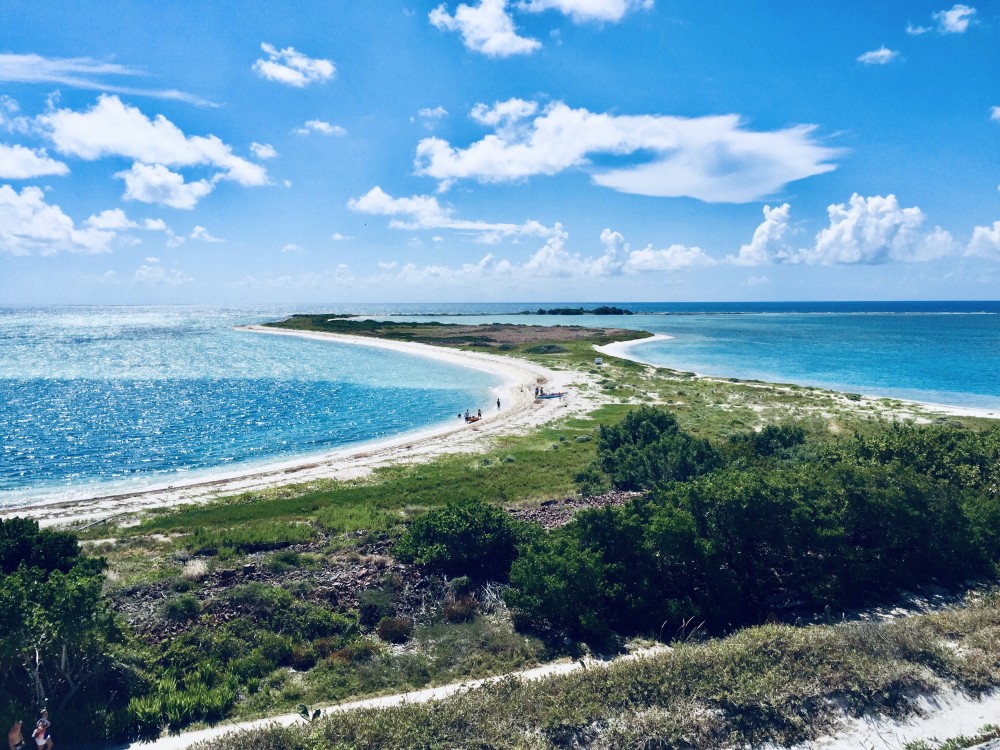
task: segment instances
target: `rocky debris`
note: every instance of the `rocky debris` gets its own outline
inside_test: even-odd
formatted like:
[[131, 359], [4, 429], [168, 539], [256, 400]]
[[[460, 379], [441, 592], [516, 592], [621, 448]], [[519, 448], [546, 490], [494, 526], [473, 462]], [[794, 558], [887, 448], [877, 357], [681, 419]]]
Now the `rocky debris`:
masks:
[[[238, 586], [254, 582], [291, 590], [302, 600], [339, 609], [357, 609], [359, 591], [379, 587], [391, 589], [398, 613], [414, 617], [427, 610], [431, 603], [443, 599], [444, 584], [440, 577], [425, 575], [415, 566], [402, 563], [388, 556], [392, 541], [387, 538], [372, 539], [368, 536], [356, 549], [325, 558], [317, 565], [304, 565], [283, 570], [272, 570], [268, 565], [268, 554], [256, 553], [226, 568], [205, 573], [197, 584], [186, 590], [174, 579], [138, 585], [115, 591], [111, 596], [114, 609], [124, 618], [138, 635], [151, 642], [158, 642], [182, 633], [196, 625], [217, 626], [245, 615], [237, 606], [226, 600], [225, 593]], [[172, 620], [163, 615], [167, 601], [185, 595], [198, 599], [201, 612], [190, 620]], [[321, 552], [318, 544], [314, 542], [290, 548], [300, 553]]]
[[569, 497], [559, 500], [544, 501], [535, 507], [509, 509], [510, 514], [518, 520], [536, 522], [547, 530], [559, 527], [568, 523], [576, 513], [586, 509], [610, 506], [621, 506], [638, 497], [642, 497], [646, 493], [634, 491], [619, 491], [615, 490], [599, 495], [588, 497]]

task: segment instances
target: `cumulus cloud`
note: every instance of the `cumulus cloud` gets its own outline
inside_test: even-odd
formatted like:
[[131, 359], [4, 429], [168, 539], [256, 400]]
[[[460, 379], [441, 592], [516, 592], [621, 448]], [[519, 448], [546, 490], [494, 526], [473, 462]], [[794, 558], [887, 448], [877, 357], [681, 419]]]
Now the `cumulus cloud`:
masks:
[[48, 204], [41, 189], [33, 186], [24, 187], [19, 194], [11, 185], [1, 185], [0, 190], [0, 253], [15, 255], [26, 255], [35, 254], [50, 255], [61, 251], [77, 253], [98, 253], [109, 252], [117, 233], [93, 225], [82, 228], [76, 227], [74, 221], [57, 206]]
[[481, 103], [476, 104], [470, 112], [470, 116], [474, 121], [489, 127], [508, 127], [537, 113], [539, 106], [537, 102], [523, 100], [516, 97], [502, 102], [496, 101], [492, 106]]
[[568, 235], [564, 232], [549, 237], [543, 245], [522, 263], [497, 258], [493, 253], [487, 253], [478, 262], [452, 266], [433, 264], [421, 266], [411, 263], [400, 266], [395, 262], [383, 262], [379, 264], [381, 270], [388, 272], [394, 281], [410, 285], [415, 285], [431, 281], [459, 283], [463, 281], [508, 279], [521, 280], [556, 278], [598, 278], [654, 272], [674, 272], [689, 268], [710, 266], [717, 262], [699, 248], [674, 245], [658, 249], [651, 245], [639, 250], [631, 250], [620, 233], [605, 228], [600, 237], [603, 251], [596, 254], [584, 254], [568, 249]]
[[140, 225], [129, 219], [122, 209], [117, 208], [103, 211], [98, 214], [90, 216], [86, 221], [86, 225], [97, 229], [112, 230], [123, 230], [136, 228]]
[[[438, 179], [444, 189], [457, 179], [473, 179], [483, 182], [511, 181], [538, 175], [553, 175], [571, 168], [587, 169], [595, 183], [622, 192], [664, 197], [693, 197], [709, 202], [747, 202], [774, 193], [790, 182], [834, 170], [830, 161], [841, 152], [818, 143], [814, 136], [815, 126], [803, 125], [763, 132], [746, 130], [738, 114], [690, 118], [656, 115], [611, 115], [570, 108], [562, 102], [551, 103], [535, 118], [530, 102], [512, 100], [489, 107], [476, 106], [473, 115], [479, 122], [498, 122], [495, 132], [463, 149], [438, 138], [424, 138], [417, 144], [415, 172]], [[595, 169], [587, 157], [600, 154], [634, 158], [637, 163], [610, 170]]]
[[829, 225], [817, 234], [814, 248], [800, 251], [788, 259], [794, 262], [818, 263], [823, 265], [860, 263], [877, 264], [893, 261], [927, 261], [955, 252], [955, 242], [949, 233], [939, 227], [930, 232], [922, 231], [925, 216], [919, 207], [902, 208], [894, 195], [865, 197], [854, 193], [847, 204], [833, 204], [828, 207]]
[[458, 32], [462, 37], [465, 48], [492, 57], [505, 57], [521, 54], [529, 54], [542, 47], [538, 40], [519, 36], [512, 18], [507, 9], [507, 0], [480, 0], [479, 4], [475, 6], [460, 4], [453, 15], [448, 14], [446, 3], [440, 5], [429, 13], [429, 21], [438, 29]]
[[115, 176], [125, 181], [124, 199], [148, 203], [154, 203], [180, 209], [193, 209], [202, 198], [211, 193], [214, 188], [213, 183], [203, 179], [187, 183], [182, 175], [172, 171], [162, 164], [146, 164], [135, 162], [129, 171], [116, 172]]
[[971, 239], [966, 251], [966, 255], [982, 257], [1000, 260], [1000, 221], [996, 221], [991, 227], [979, 226], [974, 228]]
[[316, 119], [305, 121], [304, 125], [292, 131], [298, 135], [307, 136], [312, 133], [316, 133], [327, 136], [344, 136], [348, 133], [344, 128], [338, 125], [333, 125], [328, 122]]
[[134, 281], [141, 283], [165, 285], [178, 285], [192, 282], [193, 278], [179, 269], [168, 269], [163, 267], [157, 257], [147, 257], [144, 264], [137, 269], [133, 277]]
[[562, 234], [561, 226], [557, 224], [551, 228], [533, 220], [520, 224], [455, 219], [453, 209], [441, 206], [436, 197], [423, 195], [395, 199], [377, 186], [363, 196], [349, 201], [348, 206], [351, 210], [361, 213], [394, 217], [389, 221], [392, 228], [410, 230], [446, 229], [476, 233], [490, 241], [494, 238], [516, 235], [539, 236], [543, 237]]
[[265, 79], [300, 88], [315, 82], [323, 82], [332, 78], [337, 70], [331, 60], [311, 58], [290, 47], [279, 50], [269, 43], [261, 43], [261, 49], [267, 57], [256, 60], [252, 68], [257, 75]]
[[79, 112], [68, 109], [60, 109], [40, 117], [38, 121], [60, 153], [88, 160], [94, 160], [104, 157], [123, 157], [142, 163], [176, 167], [208, 166], [217, 170], [212, 181], [231, 180], [245, 186], [260, 186], [268, 183], [266, 169], [233, 154], [231, 147], [215, 136], [186, 136], [181, 129], [161, 115], [149, 120], [138, 108], [124, 104], [117, 96], [102, 95], [89, 110]]
[[786, 249], [785, 237], [788, 231], [791, 207], [786, 203], [780, 206], [772, 207], [766, 204], [763, 209], [764, 221], [756, 228], [749, 244], [742, 245], [737, 256], [731, 256], [727, 259], [731, 264], [750, 266], [767, 264]]
[[288, 243], [283, 245], [279, 252], [284, 254], [291, 253], [300, 253], [304, 252], [304, 248], [298, 244], [292, 243]]
[[348, 241], [354, 238], [353, 237], [347, 236], [339, 232], [335, 232], [335, 233], [331, 235], [331, 240], [338, 242]]
[[883, 46], [878, 49], [866, 52], [856, 58], [857, 62], [867, 65], [885, 65], [899, 57], [899, 51], [894, 51]]
[[195, 95], [173, 89], [148, 89], [119, 85], [112, 82], [115, 77], [134, 77], [146, 75], [142, 70], [120, 64], [97, 60], [87, 57], [65, 58], [49, 58], [34, 54], [0, 54], [0, 81], [27, 83], [56, 84], [80, 89], [119, 93], [182, 101], [202, 106], [211, 106], [211, 103]]
[[652, 9], [654, 0], [527, 0], [518, 3], [518, 8], [527, 12], [540, 12], [548, 10], [555, 10], [569, 16], [574, 22], [579, 23], [591, 21], [604, 22], [618, 22], [629, 12], [640, 9]]
[[941, 33], [950, 33], [959, 34], [963, 33], [967, 30], [971, 20], [976, 13], [976, 9], [963, 4], [955, 4], [951, 9], [939, 11], [933, 14], [933, 18], [937, 21], [938, 29]]
[[1000, 122], [1000, 106], [992, 106], [990, 112], [990, 116], [992, 121], [996, 122]]
[[189, 236], [190, 239], [209, 243], [223, 243], [225, 240], [214, 236], [210, 234], [206, 227], [197, 224], [193, 229]]
[[274, 147], [270, 144], [263, 144], [256, 142], [252, 142], [250, 148], [251, 150], [258, 159], [269, 159], [277, 157], [278, 153]]
[[922, 35], [933, 31], [937, 31], [942, 34], [960, 34], [965, 32], [976, 13], [976, 9], [963, 4], [956, 4], [951, 9], [939, 11], [932, 14], [934, 25], [921, 25], [907, 24], [906, 32], [911, 35]]
[[43, 176], [61, 176], [69, 173], [69, 168], [65, 163], [49, 158], [44, 149], [32, 149], [17, 144], [13, 145], [0, 144], [0, 179], [28, 179]]

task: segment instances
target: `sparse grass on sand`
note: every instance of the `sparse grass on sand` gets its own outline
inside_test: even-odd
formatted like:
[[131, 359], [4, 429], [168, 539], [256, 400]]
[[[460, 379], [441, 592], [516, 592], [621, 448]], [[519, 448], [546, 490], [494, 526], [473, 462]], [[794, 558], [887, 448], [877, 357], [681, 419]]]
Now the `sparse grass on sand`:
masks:
[[770, 625], [746, 629], [729, 637], [700, 643], [677, 643], [670, 653], [536, 682], [509, 679], [433, 703], [333, 714], [311, 725], [236, 733], [211, 742], [213, 750], [334, 750], [353, 748], [553, 748], [558, 747], [619, 748], [707, 748], [759, 746], [766, 741], [787, 745], [834, 731], [842, 718], [873, 712], [901, 716], [913, 710], [915, 695], [955, 689], [976, 694], [1000, 683], [1000, 599], [989, 596], [952, 610], [880, 622], [865, 621], [806, 627]]

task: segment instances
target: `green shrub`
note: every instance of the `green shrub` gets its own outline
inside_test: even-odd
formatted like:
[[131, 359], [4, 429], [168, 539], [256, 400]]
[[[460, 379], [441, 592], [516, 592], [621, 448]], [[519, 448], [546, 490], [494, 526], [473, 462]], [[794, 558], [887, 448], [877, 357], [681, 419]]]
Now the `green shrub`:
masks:
[[478, 604], [474, 597], [470, 596], [462, 596], [454, 598], [449, 597], [445, 602], [443, 606], [443, 615], [448, 622], [468, 622], [475, 618], [478, 610]]
[[383, 640], [391, 643], [400, 644], [407, 642], [413, 636], [414, 624], [410, 618], [404, 617], [386, 617], [379, 622], [376, 631], [377, 635]]
[[197, 598], [191, 595], [183, 595], [166, 601], [163, 607], [163, 616], [167, 619], [178, 622], [188, 621], [196, 617], [201, 612], [201, 607]]
[[394, 611], [394, 607], [392, 595], [384, 589], [380, 588], [363, 589], [358, 595], [359, 609], [359, 618], [362, 625], [373, 627], [381, 620], [392, 615]]
[[428, 513], [411, 524], [393, 551], [398, 557], [453, 576], [465, 575], [489, 579], [505, 579], [517, 554], [518, 524], [502, 509], [477, 500], [450, 504], [445, 508]]

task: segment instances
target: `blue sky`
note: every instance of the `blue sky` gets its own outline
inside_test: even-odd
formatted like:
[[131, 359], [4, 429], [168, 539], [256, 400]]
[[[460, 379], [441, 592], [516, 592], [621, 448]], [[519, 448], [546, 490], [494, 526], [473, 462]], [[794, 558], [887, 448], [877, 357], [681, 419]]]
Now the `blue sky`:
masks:
[[996, 299], [1000, 284], [1000, 5], [927, 2], [737, 2], [713, 0], [473, 0], [463, 2], [186, 2], [1, 0], [0, 13], [0, 304], [277, 303], [440, 301]]

